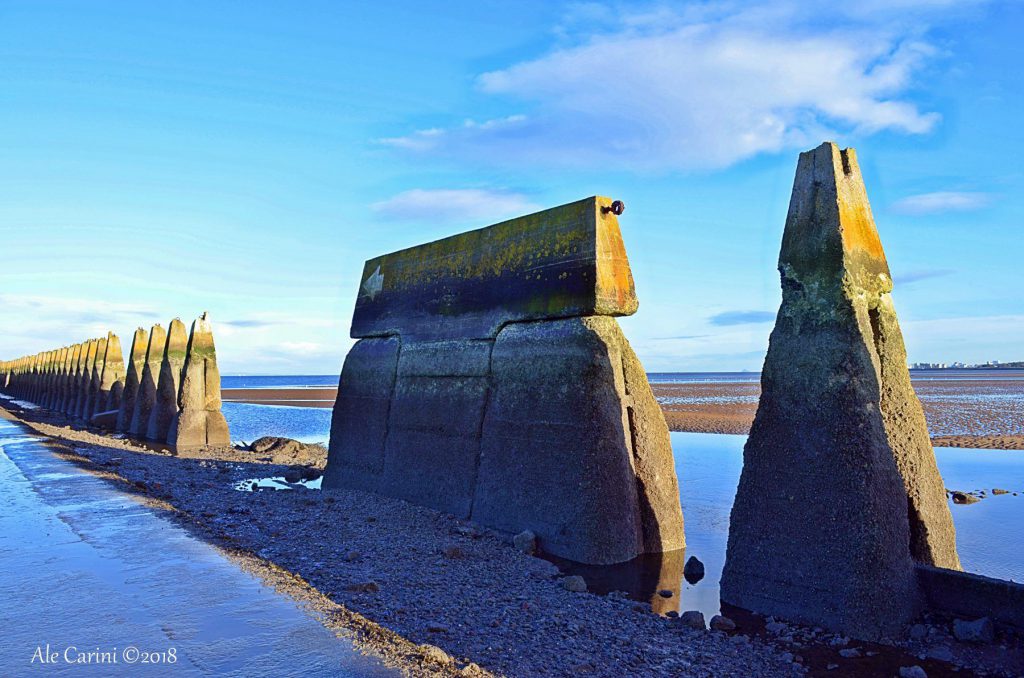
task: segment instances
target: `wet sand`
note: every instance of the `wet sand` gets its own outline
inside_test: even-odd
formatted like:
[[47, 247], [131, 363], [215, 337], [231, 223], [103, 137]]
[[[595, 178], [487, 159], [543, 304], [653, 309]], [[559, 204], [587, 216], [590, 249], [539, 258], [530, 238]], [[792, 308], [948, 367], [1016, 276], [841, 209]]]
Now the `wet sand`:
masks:
[[[923, 404], [934, 444], [942, 446], [1024, 450], [1024, 382], [1011, 380], [931, 380], [914, 381], [915, 389]], [[756, 411], [760, 388], [757, 382], [694, 382], [690, 383], [656, 383], [651, 385], [662, 407], [671, 431], [747, 435]], [[224, 401], [255, 404], [329, 408], [334, 406], [337, 388], [252, 388], [246, 389], [223, 389]]]

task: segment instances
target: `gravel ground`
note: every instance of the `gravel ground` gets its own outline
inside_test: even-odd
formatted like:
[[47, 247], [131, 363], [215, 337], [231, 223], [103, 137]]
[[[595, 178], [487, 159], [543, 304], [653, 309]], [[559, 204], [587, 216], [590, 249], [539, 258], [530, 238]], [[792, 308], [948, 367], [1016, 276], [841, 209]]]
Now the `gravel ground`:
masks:
[[361, 647], [413, 675], [484, 675], [488, 672], [509, 676], [576, 675], [611, 676], [791, 676], [804, 670], [770, 645], [746, 636], [688, 629], [677, 619], [656, 616], [644, 602], [566, 591], [557, 568], [548, 562], [516, 551], [502, 536], [435, 511], [367, 493], [340, 490], [238, 491], [232, 486], [243, 479], [283, 475], [287, 466], [252, 460], [251, 452], [225, 449], [184, 458], [147, 450], [130, 442], [67, 427], [62, 416], [35, 411], [15, 413], [41, 433], [53, 437], [69, 459], [115, 480], [122, 478], [128, 488], [162, 502], [204, 537], [233, 553], [240, 562], [320, 612], [326, 625], [352, 635]]

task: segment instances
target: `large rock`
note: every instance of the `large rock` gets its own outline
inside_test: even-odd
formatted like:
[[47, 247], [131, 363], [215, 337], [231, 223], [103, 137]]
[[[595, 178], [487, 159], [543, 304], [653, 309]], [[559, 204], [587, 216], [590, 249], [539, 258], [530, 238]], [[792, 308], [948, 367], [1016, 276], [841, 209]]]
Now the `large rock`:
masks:
[[160, 369], [153, 406], [148, 421], [145, 436], [148, 440], [166, 444], [172, 423], [178, 410], [178, 397], [188, 344], [188, 332], [180, 319], [174, 318], [169, 325], [166, 341], [164, 345]]
[[134, 334], [125, 376], [123, 391], [118, 409], [118, 413], [114, 428], [119, 432], [128, 432], [131, 426], [131, 422], [146, 361], [147, 334], [143, 327], [138, 327]]
[[230, 435], [227, 423], [221, 409], [220, 375], [218, 370], [212, 328], [206, 313], [192, 323], [188, 342], [182, 378], [178, 395], [178, 410], [172, 420], [166, 442], [179, 451], [211, 446], [230, 446]]
[[779, 262], [783, 299], [762, 374], [762, 396], [744, 452], [744, 466], [732, 512], [727, 558], [721, 582], [722, 600], [742, 608], [832, 628], [864, 639], [896, 632], [915, 616], [919, 603], [914, 561], [958, 569], [954, 530], [920, 405], [910, 384], [904, 347], [891, 298], [892, 282], [853, 149], [842, 151], [828, 143], [800, 156]]
[[146, 350], [145, 361], [141, 373], [139, 385], [128, 431], [130, 435], [136, 438], [146, 438], [149, 420], [157, 401], [157, 391], [167, 334], [162, 325], [154, 324], [150, 331]]
[[359, 339], [345, 360], [336, 401], [324, 487], [349, 487], [389, 494], [515, 534], [530, 529], [545, 552], [584, 562], [613, 564], [643, 553], [677, 549], [684, 546], [682, 516], [667, 427], [640, 365], [612, 316], [633, 314], [638, 306], [613, 204], [603, 197], [585, 200], [367, 261], [353, 320], [352, 336]]

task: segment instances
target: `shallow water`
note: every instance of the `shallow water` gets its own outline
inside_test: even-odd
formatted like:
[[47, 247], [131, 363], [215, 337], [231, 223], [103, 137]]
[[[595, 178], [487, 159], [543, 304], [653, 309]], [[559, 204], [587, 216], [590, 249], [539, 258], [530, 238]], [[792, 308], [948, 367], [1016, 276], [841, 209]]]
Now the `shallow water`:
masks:
[[[601, 569], [558, 562], [564, 570], [583, 575], [597, 593], [623, 589], [634, 598], [651, 601], [658, 611], [700, 609], [708, 619], [719, 611], [718, 582], [724, 562], [731, 507], [742, 466], [742, 448], [747, 436], [675, 432], [671, 434], [683, 507], [687, 545], [686, 552], [642, 559], [629, 566]], [[936, 448], [936, 457], [947, 488], [965, 491], [986, 489], [990, 497], [972, 505], [950, 505], [958, 535], [958, 546], [962, 562], [966, 570], [995, 577], [1024, 581], [1024, 555], [1019, 546], [1024, 540], [1024, 451], [953, 448]], [[315, 442], [329, 439], [330, 410], [233, 404], [224, 404], [233, 433], [242, 428], [250, 440], [261, 435], [279, 435]], [[682, 580], [683, 562], [694, 555], [705, 564], [706, 577], [695, 585]], [[993, 487], [1015, 491], [1020, 494], [991, 496]], [[673, 590], [673, 597], [664, 599], [657, 592], [662, 589]]]
[[[176, 675], [277, 676], [281, 675], [366, 676], [395, 675], [376, 661], [358, 654], [349, 641], [338, 638], [290, 600], [240, 569], [211, 546], [195, 538], [141, 502], [51, 453], [49, 448], [18, 425], [0, 419], [0, 623], [4, 636], [0, 649], [0, 675], [50, 674], [119, 676]], [[64, 659], [95, 651], [101, 652], [90, 665], [67, 664]], [[159, 663], [142, 663], [143, 653], [158, 653]], [[44, 654], [57, 653], [53, 663], [40, 664]]]
[[327, 443], [329, 439], [332, 409], [263, 405], [223, 402], [222, 410], [229, 425], [233, 442], [243, 442], [250, 443], [261, 436], [275, 436], [291, 438], [306, 443]]

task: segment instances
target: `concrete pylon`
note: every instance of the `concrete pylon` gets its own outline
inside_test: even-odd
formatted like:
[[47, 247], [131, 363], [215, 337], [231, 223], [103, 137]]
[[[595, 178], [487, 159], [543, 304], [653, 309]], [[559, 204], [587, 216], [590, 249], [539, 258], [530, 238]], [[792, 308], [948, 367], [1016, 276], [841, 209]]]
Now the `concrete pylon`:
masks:
[[97, 339], [90, 339], [87, 343], [77, 380], [75, 402], [73, 416], [77, 418], [86, 418], [86, 407], [89, 400], [89, 393], [91, 386], [93, 369], [95, 364], [97, 352], [99, 347]]
[[183, 374], [178, 397], [178, 411], [171, 424], [167, 443], [179, 451], [210, 446], [229, 446], [231, 441], [227, 422], [221, 411], [220, 375], [218, 370], [212, 329], [206, 313], [192, 323]]
[[143, 327], [138, 327], [134, 334], [130, 352], [129, 360], [127, 364], [123, 391], [119, 405], [117, 418], [115, 424], [115, 432], [129, 432], [142, 375], [146, 360], [146, 354], [147, 334]]
[[55, 403], [59, 396], [59, 386], [68, 350], [67, 346], [54, 351], [53, 358], [45, 393], [42, 404], [48, 409], [54, 409]]
[[75, 345], [73, 355], [72, 362], [67, 379], [63, 402], [61, 411], [67, 415], [72, 416], [75, 411], [79, 383], [79, 379], [83, 366], [88, 346], [87, 342], [82, 342]]
[[340, 379], [323, 485], [378, 492], [440, 510], [510, 533], [532, 530], [545, 552], [584, 563], [608, 564], [685, 547], [683, 520], [668, 428], [641, 366], [614, 317], [635, 314], [638, 302], [618, 220], [622, 202], [592, 197], [371, 259], [365, 264], [350, 335], [358, 339], [346, 358]]
[[162, 361], [167, 337], [165, 329], [159, 323], [152, 326], [147, 344], [145, 361], [141, 375], [137, 396], [128, 431], [131, 436], [137, 438], [145, 438], [147, 433], [149, 419], [156, 403], [156, 395]]
[[[91, 416], [92, 419], [101, 414], [109, 413], [118, 409], [124, 385], [125, 366], [119, 336], [109, 331], [105, 341], [105, 349]], [[117, 415], [110, 415], [103, 421], [104, 425], [112, 428]]]
[[178, 406], [178, 393], [188, 345], [188, 332], [180, 319], [176, 318], [169, 325], [157, 384], [156, 397], [148, 422], [145, 437], [149, 440], [161, 443], [166, 443], [171, 424], [177, 412]]
[[954, 528], [920, 404], [911, 386], [903, 341], [890, 295], [893, 285], [854, 151], [828, 143], [800, 155], [779, 261], [783, 298], [762, 373], [760, 403], [744, 452], [744, 465], [731, 517], [727, 558], [720, 586], [724, 602], [761, 613], [827, 627], [865, 640], [896, 633], [917, 614], [921, 603], [914, 574], [915, 561], [958, 570]]
[[87, 421], [90, 421], [95, 411], [96, 404], [100, 397], [102, 376], [107, 346], [107, 337], [102, 337], [96, 340], [96, 351], [90, 371], [88, 385], [86, 393], [86, 399], [80, 416]]
[[56, 393], [52, 409], [59, 412], [64, 412], [66, 405], [67, 395], [69, 388], [69, 381], [73, 372], [78, 350], [78, 344], [71, 344], [67, 349], [57, 385]]

